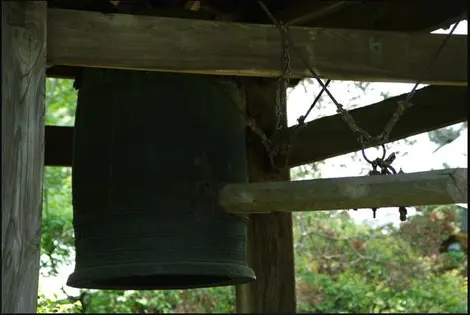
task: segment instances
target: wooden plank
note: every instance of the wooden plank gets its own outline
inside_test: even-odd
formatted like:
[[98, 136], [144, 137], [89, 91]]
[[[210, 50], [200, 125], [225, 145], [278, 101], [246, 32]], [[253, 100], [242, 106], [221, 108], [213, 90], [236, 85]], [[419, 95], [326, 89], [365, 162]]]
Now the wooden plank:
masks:
[[[49, 9], [48, 63], [55, 65], [60, 65], [193, 73], [245, 76], [270, 77], [279, 76], [281, 48], [279, 32], [275, 26], [143, 16], [139, 16], [56, 9]], [[297, 47], [322, 76], [336, 80], [381, 81], [412, 82], [418, 78], [429, 84], [467, 85], [467, 35], [453, 35], [432, 68], [422, 77], [424, 70], [446, 35], [334, 29], [291, 27], [290, 34]], [[297, 55], [292, 54], [292, 73], [295, 78], [312, 76]]]
[[45, 1], [2, 1], [2, 209], [2, 313], [36, 313], [38, 290], [39, 267], [41, 232], [41, 217], [42, 185], [44, 158], [44, 113], [47, 5]]
[[278, 182], [270, 182], [243, 184], [228, 184], [220, 190], [219, 201], [223, 208], [230, 213], [245, 214], [281, 212], [334, 210], [358, 208], [372, 208], [391, 207], [404, 205], [408, 206], [464, 203], [468, 201], [467, 168], [457, 168], [405, 174], [352, 177]]
[[[350, 5], [344, 9], [338, 10], [324, 17], [320, 17], [316, 19], [311, 23], [302, 24], [302, 26], [310, 26], [330, 28], [357, 29], [368, 29], [382, 31], [430, 32], [442, 27], [448, 22], [447, 27], [456, 21], [463, 11], [467, 11], [468, 3], [464, 0], [454, 0], [450, 3], [445, 1], [412, 0], [405, 3], [394, 1], [345, 1]], [[275, 12], [274, 13], [278, 17], [281, 11]], [[303, 1], [309, 3], [318, 1]], [[325, 1], [326, 4], [331, 1]]]
[[[395, 126], [390, 135], [389, 142], [401, 139], [468, 120], [468, 88], [457, 87], [429, 86], [417, 91], [412, 100], [413, 106], [407, 110]], [[306, 125], [293, 140], [293, 146], [288, 165], [291, 167], [323, 160], [332, 157], [357, 151], [361, 149], [355, 134], [349, 128], [340, 115], [333, 115], [314, 120]], [[399, 95], [374, 104], [350, 111], [351, 115], [360, 126], [373, 135], [378, 135], [386, 125], [396, 108], [398, 100], [403, 100], [405, 95]]]
[[71, 79], [75, 79], [75, 78], [81, 70], [82, 69], [78, 67], [62, 66], [53, 66], [46, 69], [46, 76], [49, 78]]
[[[425, 132], [468, 120], [468, 96], [466, 88], [454, 87], [430, 86], [417, 91], [413, 99], [414, 107], [407, 110], [393, 130], [390, 136], [390, 141], [394, 141]], [[294, 139], [292, 152], [289, 158], [289, 166], [292, 167], [326, 159], [332, 157], [357, 151], [360, 147], [355, 136], [338, 114], [321, 118], [308, 123], [298, 134]], [[73, 127], [46, 126], [46, 141], [45, 166], [72, 166]], [[404, 97], [397, 96], [350, 112], [358, 124], [374, 135], [380, 133], [396, 108], [396, 102]]]
[[[296, 310], [295, 276], [293, 244], [292, 217], [290, 213], [276, 213], [274, 214], [256, 214], [250, 216], [248, 236], [248, 259], [250, 266], [254, 269], [257, 278], [254, 282], [236, 287], [237, 313], [279, 313], [294, 314]], [[276, 122], [273, 105], [276, 93], [276, 83], [272, 81], [267, 82], [251, 79], [244, 79], [244, 85], [246, 100], [246, 110], [250, 116], [260, 117], [259, 124], [268, 134], [272, 132]], [[289, 180], [289, 171], [278, 172], [273, 170], [256, 136], [251, 134], [253, 138], [247, 137], [248, 158], [250, 181], [255, 182], [285, 180]]]

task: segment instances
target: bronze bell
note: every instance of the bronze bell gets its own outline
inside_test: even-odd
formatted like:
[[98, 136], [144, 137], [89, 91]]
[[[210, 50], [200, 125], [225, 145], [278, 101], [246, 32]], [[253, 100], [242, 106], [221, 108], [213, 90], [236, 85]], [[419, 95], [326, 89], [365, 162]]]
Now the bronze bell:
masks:
[[247, 230], [247, 217], [225, 213], [217, 203], [218, 188], [225, 183], [247, 182], [247, 173], [244, 124], [237, 108], [240, 93], [235, 80], [214, 76], [100, 69], [85, 69], [76, 83], [79, 91], [75, 126], [72, 177], [76, 262], [75, 270], [66, 283], [70, 286], [80, 288], [126, 290], [163, 289], [184, 289], [242, 284], [256, 279], [253, 270], [247, 265], [245, 257]]

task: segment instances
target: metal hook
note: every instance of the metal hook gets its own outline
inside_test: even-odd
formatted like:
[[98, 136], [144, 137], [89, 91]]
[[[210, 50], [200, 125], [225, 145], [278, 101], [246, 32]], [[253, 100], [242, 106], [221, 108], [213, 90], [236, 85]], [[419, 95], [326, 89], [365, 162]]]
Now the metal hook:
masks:
[[363, 146], [362, 151], [362, 155], [366, 161], [370, 164], [372, 164], [376, 163], [377, 160], [383, 161], [385, 159], [386, 155], [386, 149], [384, 144], [381, 144], [380, 147], [382, 148], [383, 152], [382, 157], [379, 159], [378, 157], [376, 160], [372, 161], [368, 159], [365, 153], [365, 149]]

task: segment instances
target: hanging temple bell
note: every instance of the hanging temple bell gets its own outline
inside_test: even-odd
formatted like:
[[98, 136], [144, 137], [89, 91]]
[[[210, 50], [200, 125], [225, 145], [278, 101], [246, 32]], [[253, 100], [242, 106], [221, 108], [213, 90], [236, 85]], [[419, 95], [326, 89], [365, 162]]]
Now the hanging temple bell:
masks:
[[71, 287], [115, 290], [184, 289], [242, 284], [255, 280], [255, 274], [247, 264], [245, 256], [247, 232], [247, 217], [225, 213], [218, 204], [217, 190], [223, 183], [240, 183], [248, 181], [244, 132], [244, 124], [233, 101], [240, 98], [238, 86], [229, 79], [215, 76], [102, 69], [85, 69], [77, 82], [78, 97], [75, 127], [72, 172], [73, 220], [75, 235], [76, 267], [66, 283]]

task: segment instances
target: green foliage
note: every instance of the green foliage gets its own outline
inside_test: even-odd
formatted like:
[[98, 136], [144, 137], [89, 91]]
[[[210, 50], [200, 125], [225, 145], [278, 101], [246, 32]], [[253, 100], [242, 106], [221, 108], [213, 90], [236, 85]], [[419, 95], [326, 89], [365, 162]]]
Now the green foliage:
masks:
[[234, 296], [230, 287], [224, 287], [222, 288], [213, 288], [190, 290], [143, 291], [136, 291], [132, 290], [122, 291], [117, 291], [83, 290], [81, 306], [79, 311], [89, 313], [158, 313], [209, 313], [234, 312]]
[[70, 126], [74, 126], [75, 113], [77, 96], [77, 92], [73, 87], [73, 81], [65, 79], [46, 79], [46, 125]]
[[[441, 243], [459, 231], [458, 215], [454, 206], [423, 207], [419, 213], [398, 228], [391, 225], [374, 228], [370, 226], [355, 224], [346, 212], [294, 213], [294, 231], [296, 262], [298, 310], [302, 312], [381, 312], [468, 312], [466, 266], [466, 255], [462, 252], [440, 253]], [[192, 290], [150, 291], [115, 291], [81, 290], [78, 296], [58, 297], [59, 292], [51, 299], [40, 293], [38, 300], [38, 313], [62, 312], [67, 313], [81, 312], [86, 313], [212, 313], [227, 313], [235, 311], [234, 291], [233, 286]], [[56, 275], [60, 266], [74, 264], [71, 194], [71, 169], [46, 167], [44, 185], [41, 271], [43, 275], [52, 276]], [[46, 124], [59, 125], [73, 125], [76, 95], [70, 80], [47, 80], [47, 101]], [[299, 169], [299, 176], [317, 171], [316, 165]]]
[[74, 243], [72, 220], [71, 191], [71, 173], [69, 168], [50, 167], [46, 167], [44, 174], [43, 207], [41, 249], [41, 272], [50, 275], [57, 275], [57, 269], [60, 264], [68, 264], [71, 262], [72, 250]]
[[71, 302], [67, 300], [63, 301], [58, 300], [57, 294], [53, 295], [54, 299], [47, 298], [44, 293], [40, 293], [38, 299], [37, 313], [76, 313], [79, 309], [79, 305], [78, 301], [76, 302]]
[[[72, 222], [71, 185], [71, 169], [58, 167], [46, 167], [44, 174], [43, 205], [41, 252], [41, 271], [43, 275], [57, 275], [57, 267], [61, 264], [69, 264], [71, 261], [72, 249], [74, 244]], [[51, 125], [72, 126], [74, 121], [77, 95], [73, 87], [73, 81], [61, 79], [47, 79], [46, 84], [46, 124]]]
[[[300, 311], [319, 312], [468, 312], [466, 277], [462, 272], [466, 265], [466, 258], [464, 252], [439, 253], [440, 243], [455, 231], [455, 210], [450, 207], [426, 208], [421, 214], [413, 217], [398, 229], [388, 226], [377, 228], [364, 227], [360, 228], [347, 218], [347, 214], [331, 215], [327, 221], [324, 214], [307, 214], [310, 223], [304, 233], [296, 233], [298, 243], [302, 244], [302, 250], [296, 250], [297, 272], [299, 278], [297, 282]], [[306, 220], [299, 214], [295, 219]]]

